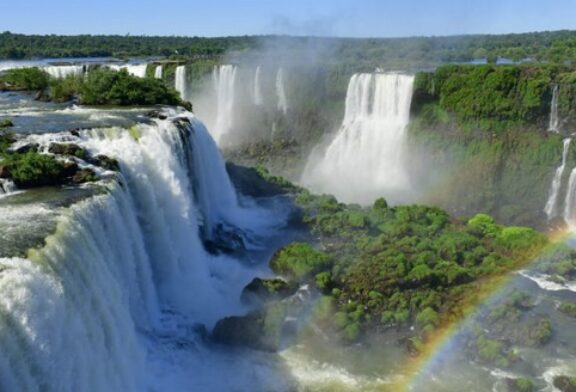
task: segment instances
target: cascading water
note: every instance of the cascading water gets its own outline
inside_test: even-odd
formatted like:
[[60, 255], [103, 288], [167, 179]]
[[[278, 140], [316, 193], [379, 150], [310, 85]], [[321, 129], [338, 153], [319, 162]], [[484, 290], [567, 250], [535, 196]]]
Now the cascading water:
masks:
[[[30, 252], [28, 259], [0, 258], [0, 391], [124, 391], [157, 390], [158, 384], [165, 390], [214, 390], [231, 390], [229, 383], [214, 376], [222, 366], [235, 367], [213, 360], [212, 365], [202, 365], [205, 360], [216, 353], [204, 352], [195, 326], [201, 323], [209, 327], [218, 319], [241, 309], [240, 292], [254, 274], [227, 256], [212, 256], [205, 251], [200, 239], [200, 228], [234, 215], [239, 206], [216, 146], [199, 121], [187, 115], [178, 119], [157, 120], [152, 124], [139, 124], [129, 131], [121, 128], [107, 128], [82, 131], [76, 142], [94, 154], [104, 154], [119, 161], [122, 173], [100, 172], [104, 177], [118, 177], [101, 185], [108, 191], [75, 204], [59, 220], [58, 227], [42, 249]], [[175, 381], [168, 369], [174, 369], [179, 347], [185, 347], [187, 358], [194, 358], [196, 376], [190, 377], [189, 368], [181, 371], [184, 375]], [[70, 136], [40, 135], [34, 141], [69, 140]]]
[[261, 66], [257, 66], [255, 70], [254, 77], [253, 95], [253, 99], [254, 105], [259, 106], [263, 104], [262, 94], [261, 83]]
[[186, 67], [183, 65], [179, 66], [177, 66], [175, 72], [175, 89], [179, 92], [182, 99], [186, 99], [187, 95], [186, 72]]
[[70, 76], [82, 76], [85, 72], [85, 67], [82, 65], [62, 65], [58, 66], [48, 66], [41, 68], [45, 71], [51, 76], [55, 78], [64, 78]]
[[555, 85], [553, 90], [553, 94], [551, 104], [549, 124], [548, 131], [553, 132], [559, 133], [559, 123], [558, 104], [559, 86]]
[[277, 72], [276, 81], [277, 105], [278, 110], [285, 114], [287, 113], [288, 109], [288, 103], [285, 89], [284, 70], [280, 67]]
[[10, 194], [16, 191], [16, 187], [12, 180], [0, 178], [0, 197]]
[[232, 65], [222, 65], [214, 68], [213, 73], [213, 82], [217, 100], [216, 109], [216, 117], [215, 124], [212, 128], [212, 135], [218, 144], [221, 144], [223, 137], [230, 132], [233, 124], [233, 115], [235, 99], [235, 90], [237, 67]]
[[544, 210], [549, 220], [557, 216], [558, 216], [558, 198], [562, 180], [566, 164], [567, 157], [571, 140], [570, 138], [566, 138], [563, 142], [563, 148], [561, 165], [557, 168], [552, 182], [550, 190], [548, 199], [546, 204]]
[[133, 64], [123, 65], [111, 64], [106, 66], [109, 68], [118, 71], [125, 69], [129, 74], [137, 77], [144, 78], [146, 75], [147, 64]]
[[345, 115], [340, 129], [323, 154], [313, 153], [309, 159], [301, 181], [316, 191], [331, 193], [345, 202], [370, 203], [376, 198], [382, 196], [393, 198], [409, 189], [409, 183], [404, 169], [403, 152], [406, 130], [408, 124], [414, 77], [409, 75], [392, 74], [356, 74], [351, 79], [347, 91]]
[[568, 183], [567, 188], [564, 204], [564, 211], [563, 216], [564, 220], [568, 225], [572, 229], [576, 229], [576, 167], [571, 172]]
[[154, 77], [157, 79], [162, 79], [163, 69], [162, 65], [157, 65], [154, 72]]

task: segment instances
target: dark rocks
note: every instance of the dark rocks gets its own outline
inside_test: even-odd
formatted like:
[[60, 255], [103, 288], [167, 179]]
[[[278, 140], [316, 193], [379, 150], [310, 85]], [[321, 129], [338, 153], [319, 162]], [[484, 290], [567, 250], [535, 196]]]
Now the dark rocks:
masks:
[[39, 146], [39, 144], [35, 143], [30, 143], [18, 147], [12, 150], [14, 152], [20, 154], [24, 154], [30, 152], [38, 152]]
[[88, 156], [87, 151], [81, 147], [75, 144], [68, 144], [52, 143], [49, 148], [48, 151], [53, 154], [62, 155], [74, 156], [81, 159], [86, 159]]
[[562, 375], [560, 376], [556, 376], [553, 381], [553, 384], [555, 388], [556, 388], [562, 392], [576, 392], [576, 377], [570, 377]]
[[223, 344], [235, 346], [242, 346], [264, 351], [277, 351], [279, 348], [279, 341], [266, 333], [264, 315], [260, 312], [252, 312], [245, 316], [233, 316], [225, 318], [217, 322], [212, 334], [213, 339]]
[[204, 233], [205, 238], [204, 243], [206, 250], [213, 254], [228, 253], [226, 254], [237, 253], [244, 253], [246, 249], [242, 230], [234, 227], [220, 223], [214, 226], [211, 233]]
[[4, 166], [0, 164], [0, 178], [7, 179], [5, 178], [10, 178], [10, 169], [8, 166]]
[[71, 182], [75, 184], [79, 184], [89, 182], [93, 182], [98, 180], [98, 178], [94, 172], [92, 170], [88, 169], [80, 169], [72, 176], [71, 181]]
[[247, 196], [256, 197], [269, 197], [288, 193], [283, 188], [278, 185], [269, 182], [260, 175], [256, 169], [242, 166], [227, 162], [226, 165], [226, 169], [236, 189], [241, 193]]
[[162, 120], [163, 120], [167, 119], [167, 115], [163, 112], [160, 110], [153, 110], [149, 112], [146, 115], [151, 118], [156, 118]]
[[88, 162], [96, 166], [98, 166], [111, 171], [120, 171], [120, 167], [118, 162], [117, 160], [104, 155], [98, 155], [96, 156], [88, 159]]
[[296, 292], [297, 287], [279, 278], [266, 279], [254, 278], [244, 289], [242, 293], [242, 300], [249, 302], [257, 302], [261, 303], [283, 299], [290, 296]]

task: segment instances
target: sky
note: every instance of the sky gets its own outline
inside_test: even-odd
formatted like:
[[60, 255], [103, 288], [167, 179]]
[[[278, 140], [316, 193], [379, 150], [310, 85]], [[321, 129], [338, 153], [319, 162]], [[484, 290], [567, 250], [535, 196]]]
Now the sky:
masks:
[[105, 34], [211, 36], [278, 34], [354, 37], [384, 37], [446, 35], [484, 33], [492, 34], [565, 29], [576, 29], [576, 0], [322, 0], [172, 0], [168, 1], [132, 0], [56, 0], [0, 0], [0, 31], [31, 34]]

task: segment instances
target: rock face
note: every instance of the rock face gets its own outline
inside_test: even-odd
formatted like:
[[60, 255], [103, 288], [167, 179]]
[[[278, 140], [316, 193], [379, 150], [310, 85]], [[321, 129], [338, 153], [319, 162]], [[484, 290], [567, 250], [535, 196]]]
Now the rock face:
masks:
[[553, 381], [553, 383], [554, 387], [563, 392], [576, 392], [576, 377], [560, 376], [556, 376]]
[[88, 155], [87, 151], [81, 147], [75, 144], [70, 144], [52, 143], [47, 151], [54, 154], [61, 155], [74, 156], [83, 159], [87, 159]]
[[6, 166], [4, 166], [0, 164], [0, 178], [7, 179], [5, 178], [10, 178], [10, 168]]
[[265, 180], [255, 169], [237, 165], [229, 162], [226, 162], [226, 169], [236, 189], [242, 194], [253, 197], [269, 197], [287, 193], [280, 186], [271, 183]]
[[276, 351], [290, 343], [301, 330], [297, 320], [306, 319], [305, 315], [310, 314], [314, 301], [310, 300], [314, 294], [307, 286], [303, 286], [293, 295], [282, 300], [269, 303], [261, 309], [251, 312], [244, 316], [237, 316], [227, 317], [219, 321], [213, 329], [212, 338], [216, 341], [227, 345], [248, 347], [253, 349], [265, 351]]

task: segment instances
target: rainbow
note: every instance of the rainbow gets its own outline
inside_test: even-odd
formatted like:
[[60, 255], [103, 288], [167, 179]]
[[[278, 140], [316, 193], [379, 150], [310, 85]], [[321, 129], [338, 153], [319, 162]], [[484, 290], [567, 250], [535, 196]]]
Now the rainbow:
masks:
[[[479, 299], [476, 304], [464, 310], [462, 319], [437, 330], [435, 334], [429, 338], [420, 354], [409, 362], [406, 368], [406, 375], [400, 383], [395, 386], [397, 391], [423, 391], [428, 390], [425, 383], [429, 382], [428, 376], [439, 374], [443, 364], [452, 357], [454, 353], [461, 349], [461, 343], [465, 336], [465, 332], [481, 312], [501, 301], [503, 297], [507, 292], [511, 282], [516, 279], [516, 274], [510, 273], [495, 279], [483, 288], [482, 292], [478, 294]], [[548, 234], [551, 242], [550, 247], [561, 242], [566, 242], [569, 238], [574, 236], [573, 232], [563, 229]], [[526, 263], [524, 269], [535, 263], [538, 257]], [[541, 254], [547, 253], [548, 246]]]

